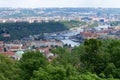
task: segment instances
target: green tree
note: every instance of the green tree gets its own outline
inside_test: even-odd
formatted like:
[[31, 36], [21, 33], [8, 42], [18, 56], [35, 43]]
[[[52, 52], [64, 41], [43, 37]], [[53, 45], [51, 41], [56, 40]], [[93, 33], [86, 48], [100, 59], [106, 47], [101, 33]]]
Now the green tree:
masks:
[[84, 67], [91, 72], [95, 72], [95, 73], [99, 74], [104, 70], [107, 65], [108, 62], [109, 64], [110, 57], [109, 53], [105, 52], [104, 53], [104, 49], [103, 51], [101, 47], [102, 47], [102, 42], [100, 40], [94, 39], [88, 39], [90, 40], [86, 40], [84, 43], [85, 53], [81, 54], [81, 59], [80, 57], [82, 64], [83, 62], [83, 67]]
[[[1, 40], [8, 41], [16, 39], [20, 39], [26, 37], [30, 36], [28, 35], [33, 35], [45, 33], [55, 32], [67, 30], [69, 29], [62, 23], [60, 22], [54, 22], [53, 21], [46, 23], [47, 22], [35, 23], [21, 22], [11, 23], [0, 23], [0, 40], [3, 41]], [[2, 36], [3, 33], [7, 33], [5, 32], [9, 32], [10, 35], [12, 35], [8, 38]], [[40, 38], [42, 39], [43, 37], [41, 34]], [[2, 30], [6, 29], [5, 30], [5, 31]]]
[[110, 74], [112, 77], [115, 72], [116, 67], [115, 66], [113, 63], [109, 63], [105, 70], [104, 71], [104, 72], [108, 78]]
[[33, 78], [32, 76], [31, 80], [66, 80], [66, 72], [65, 74], [66, 70], [61, 66], [57, 66], [55, 67], [51, 65], [46, 66], [48, 67], [42, 68], [40, 67], [38, 71], [34, 71]]
[[17, 68], [15, 62], [16, 64], [16, 62], [12, 60], [12, 59], [1, 54], [0, 55], [0, 80], [15, 80], [15, 76], [16, 78], [19, 74], [18, 73], [20, 72], [15, 72], [20, 70]]
[[4, 78], [6, 77], [4, 76], [0, 73], [0, 80], [10, 80], [8, 78]]
[[33, 75], [33, 71], [36, 70], [38, 70], [40, 66], [41, 67], [45, 67], [47, 64], [47, 59], [41, 54], [43, 53], [37, 52], [29, 52], [24, 54], [23, 53], [22, 60], [21, 58], [19, 65], [20, 63], [20, 68], [22, 71], [21, 76], [23, 79], [24, 80], [29, 80], [32, 75]]
[[112, 40], [112, 42], [108, 45], [107, 50], [110, 54], [111, 56], [111, 62], [113, 62], [115, 66], [120, 68], [120, 40]]
[[81, 60], [85, 68], [86, 67], [87, 69], [91, 69], [89, 70], [94, 71], [94, 69], [95, 63], [97, 59], [98, 51], [101, 45], [101, 42], [99, 40], [93, 39], [88, 39], [90, 40], [85, 40], [84, 45], [85, 51], [86, 52], [81, 55]]
[[41, 68], [40, 66], [39, 70], [35, 71], [34, 72], [33, 76], [32, 76], [31, 80], [78, 80], [79, 74], [75, 68], [73, 66], [69, 65], [65, 68], [63, 65], [55, 66], [54, 66], [50, 64], [51, 65], [46, 66], [48, 67]]
[[77, 80], [104, 80], [102, 79], [95, 74], [93, 74], [89, 72], [87, 72], [87, 73], [79, 75], [79, 79]]
[[66, 49], [68, 48], [57, 47], [59, 48], [57, 48], [53, 50], [52, 49], [52, 53], [56, 55], [57, 57], [53, 59], [52, 63], [55, 65], [59, 65], [58, 64], [66, 66], [68, 63], [69, 65], [70, 56], [70, 52]]
[[85, 50], [85, 48], [83, 44], [81, 44], [81, 45], [72, 49], [70, 56], [70, 63], [74, 66], [79, 70], [81, 71], [82, 66], [81, 63], [81, 55], [86, 53]]

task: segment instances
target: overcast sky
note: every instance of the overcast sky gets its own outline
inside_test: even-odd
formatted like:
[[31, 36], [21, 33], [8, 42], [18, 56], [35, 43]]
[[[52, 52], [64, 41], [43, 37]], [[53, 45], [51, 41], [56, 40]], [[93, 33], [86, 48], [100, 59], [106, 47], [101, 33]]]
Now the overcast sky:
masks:
[[113, 8], [111, 7], [116, 8], [120, 8], [120, 0], [0, 0], [0, 7], [6, 7], [21, 8], [35, 8], [50, 7], [110, 7]]

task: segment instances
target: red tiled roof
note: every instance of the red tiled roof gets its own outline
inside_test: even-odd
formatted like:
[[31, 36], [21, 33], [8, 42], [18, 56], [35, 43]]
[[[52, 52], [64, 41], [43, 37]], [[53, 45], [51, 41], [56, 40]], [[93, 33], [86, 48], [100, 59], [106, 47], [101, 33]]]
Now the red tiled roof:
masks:
[[[20, 49], [20, 46], [11, 46], [10, 49]], [[26, 49], [26, 46], [22, 46], [21, 49]]]
[[3, 34], [3, 37], [10, 37], [10, 34]]
[[3, 50], [3, 47], [0, 47], [0, 52], [4, 51]]
[[46, 47], [48, 48], [38, 48], [38, 50], [42, 50], [46, 52], [48, 52], [50, 48]]
[[3, 44], [3, 41], [0, 41], [0, 44]]
[[19, 46], [13, 46], [9, 49], [19, 49]]
[[104, 30], [104, 31], [101, 32], [103, 33], [109, 33], [109, 31], [108, 30]]
[[60, 44], [62, 42], [58, 41], [31, 41], [33, 42], [44, 43], [42, 42], [46, 43], [44, 42], [50, 42], [59, 43]]
[[9, 51], [5, 52], [2, 53], [7, 56], [11, 56], [15, 55], [15, 52]]
[[26, 49], [27, 47], [26, 46], [22, 46], [21, 49]]
[[86, 37], [90, 37], [97, 36], [97, 34], [96, 33], [88, 32], [80, 32], [81, 35]]

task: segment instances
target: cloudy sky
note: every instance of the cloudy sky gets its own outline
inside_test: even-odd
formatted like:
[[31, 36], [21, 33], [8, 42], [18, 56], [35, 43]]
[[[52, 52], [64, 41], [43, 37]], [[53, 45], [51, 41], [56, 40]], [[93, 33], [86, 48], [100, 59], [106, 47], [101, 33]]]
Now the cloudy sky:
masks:
[[0, 0], [0, 7], [7, 7], [22, 8], [34, 8], [49, 7], [109, 7], [120, 8], [120, 0]]

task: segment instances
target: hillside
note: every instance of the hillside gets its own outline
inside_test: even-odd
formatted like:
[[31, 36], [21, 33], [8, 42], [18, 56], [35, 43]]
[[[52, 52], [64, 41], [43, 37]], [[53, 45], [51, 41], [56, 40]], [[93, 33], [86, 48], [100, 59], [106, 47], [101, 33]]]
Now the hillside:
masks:
[[[65, 25], [59, 22], [50, 22], [46, 23], [46, 22], [39, 23], [35, 23], [21, 22], [17, 23], [19, 22], [16, 23], [0, 23], [0, 40], [9, 40], [13, 39], [11, 40], [16, 39], [20, 39], [24, 37], [29, 37], [27, 36], [32, 35], [44, 33], [56, 32], [61, 31], [68, 30], [67, 26], [66, 28]], [[10, 37], [8, 38], [3, 37], [3, 35], [4, 33], [12, 35]]]
[[86, 23], [86, 22], [74, 20], [70, 20], [72, 21], [60, 21], [61, 23], [65, 25], [66, 28], [70, 28], [79, 27], [87, 24]]

